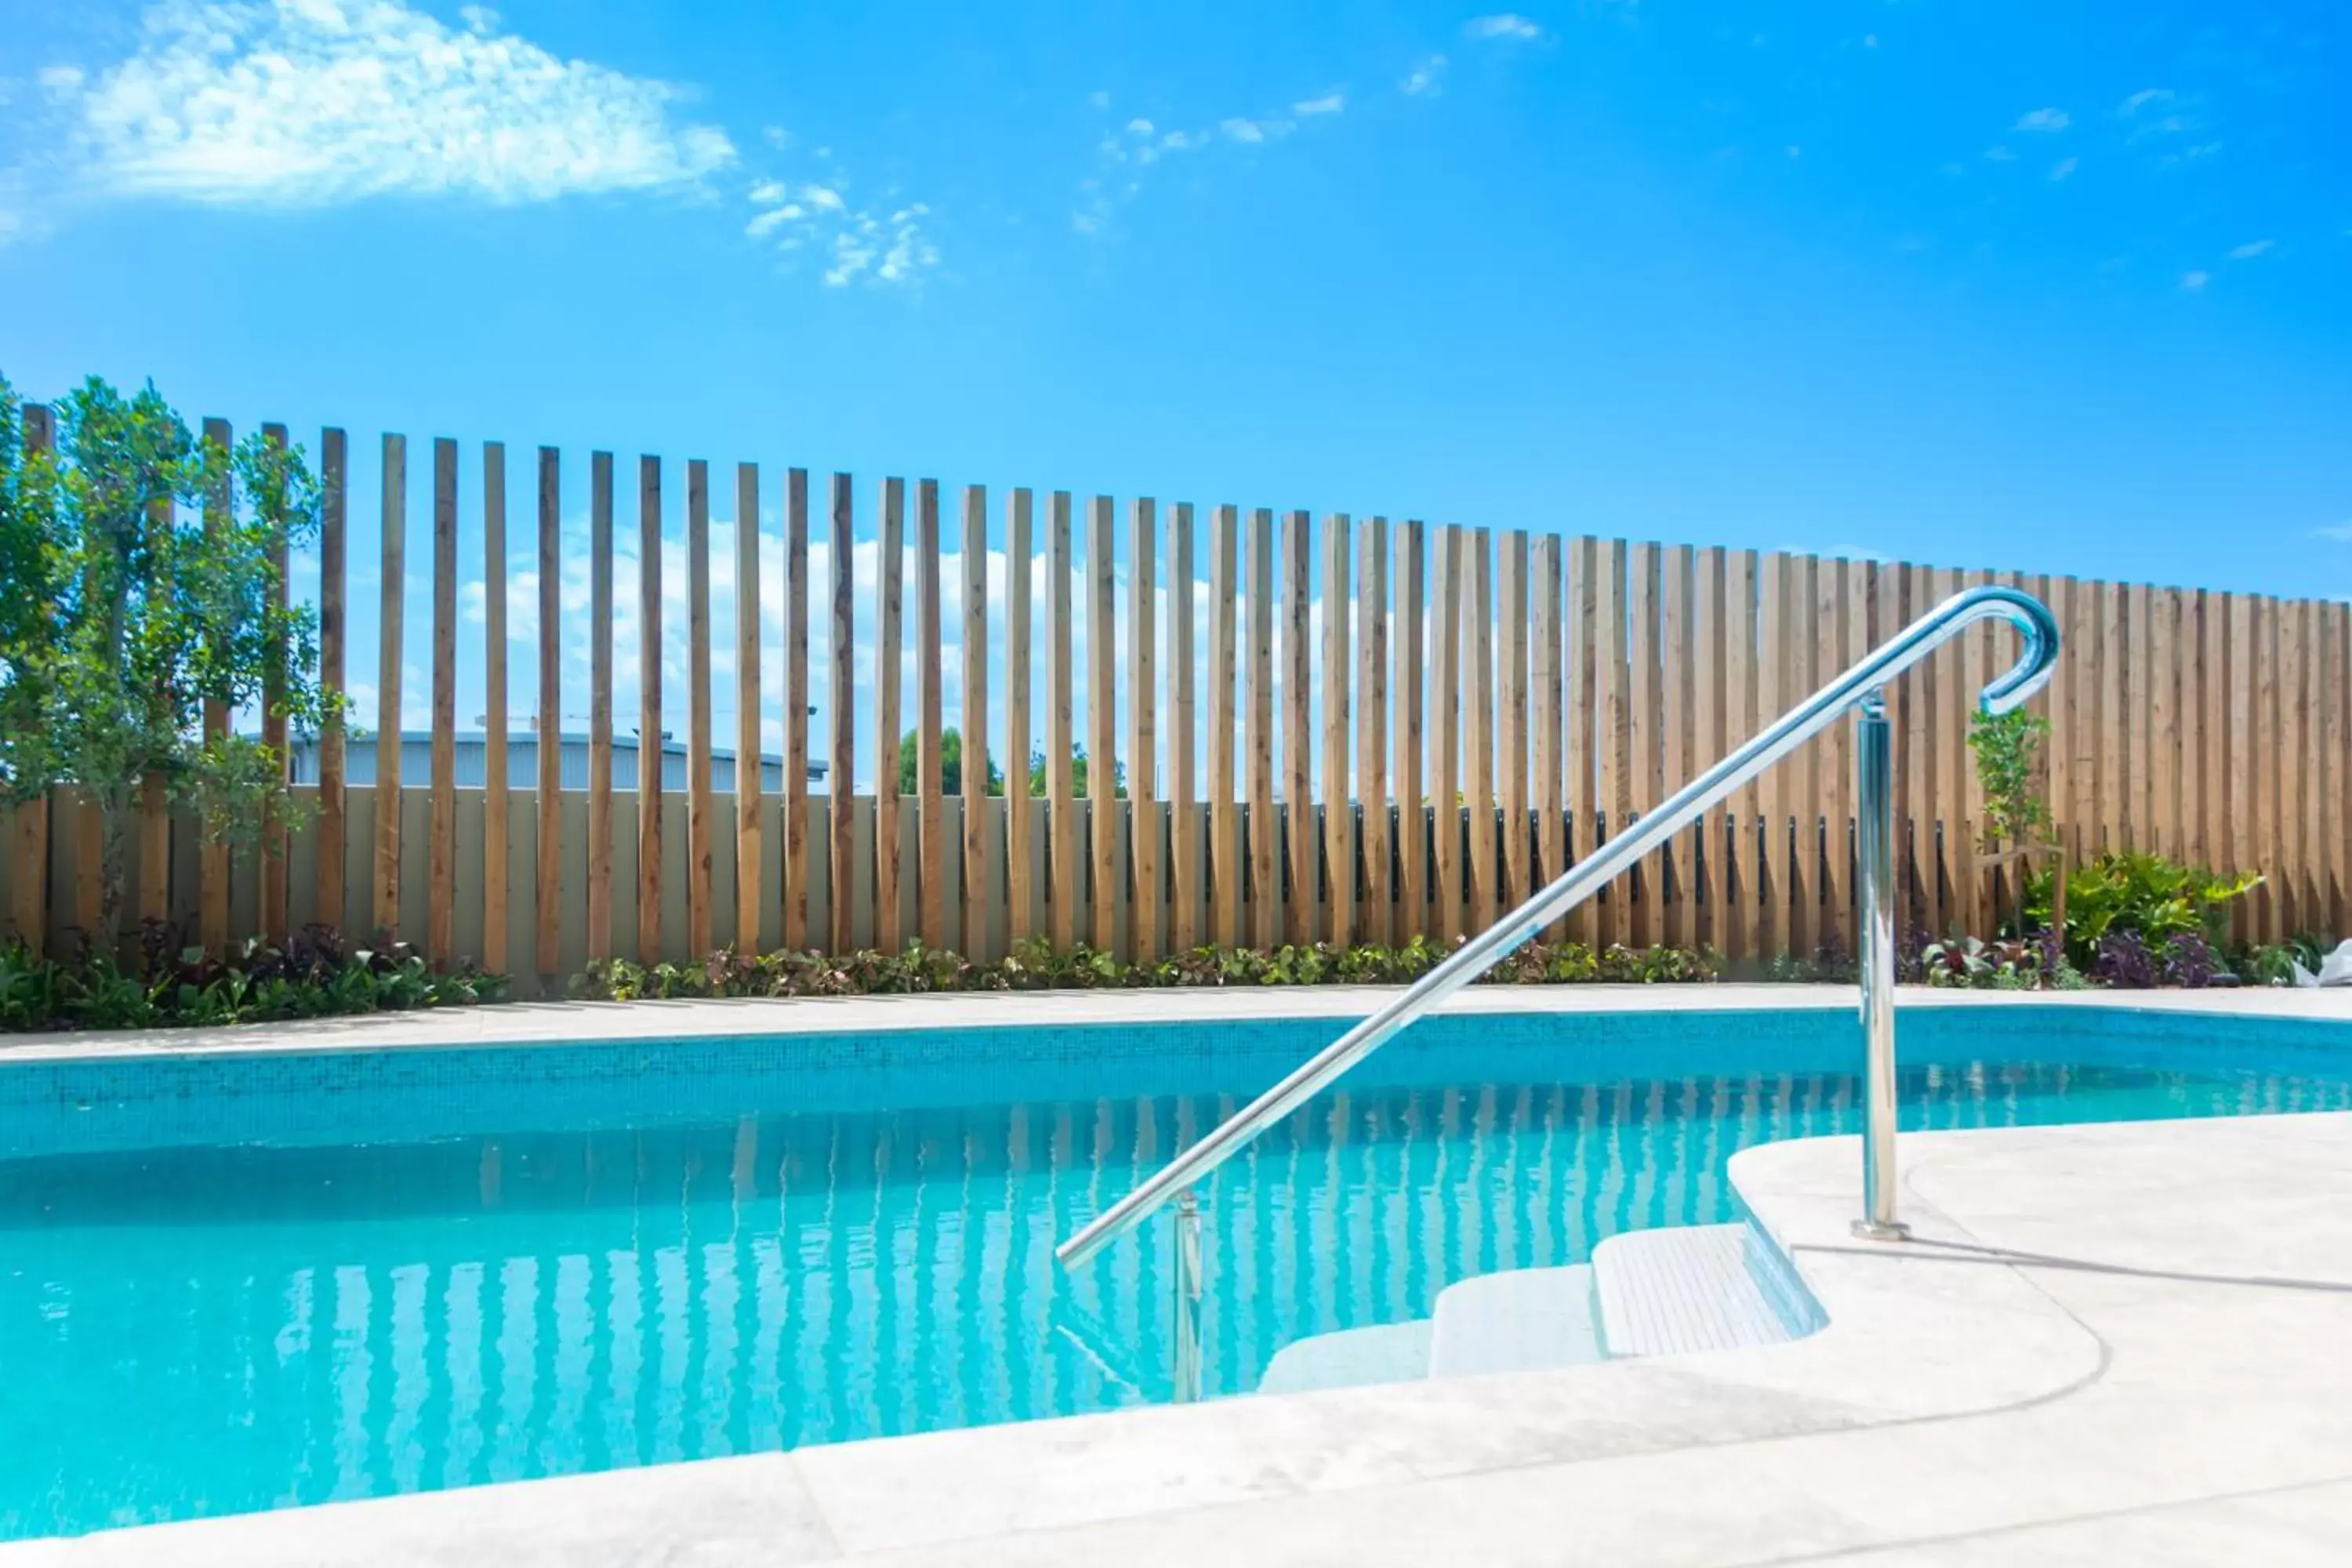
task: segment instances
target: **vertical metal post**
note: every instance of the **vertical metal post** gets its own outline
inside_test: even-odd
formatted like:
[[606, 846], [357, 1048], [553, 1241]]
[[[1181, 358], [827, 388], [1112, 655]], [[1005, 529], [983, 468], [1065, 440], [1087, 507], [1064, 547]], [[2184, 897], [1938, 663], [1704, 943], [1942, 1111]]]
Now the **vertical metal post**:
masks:
[[1174, 1207], [1174, 1290], [1172, 1323], [1173, 1400], [1177, 1403], [1195, 1403], [1202, 1396], [1202, 1251], [1200, 1208], [1194, 1191], [1188, 1186], [1180, 1193]]
[[1895, 988], [1896, 971], [1891, 733], [1881, 689], [1862, 697], [1857, 708], [1857, 858], [1859, 862], [1861, 1016], [1865, 1037], [1864, 1215], [1852, 1226], [1855, 1236], [1873, 1240], [1899, 1240], [1908, 1236], [1908, 1227], [1896, 1218]]

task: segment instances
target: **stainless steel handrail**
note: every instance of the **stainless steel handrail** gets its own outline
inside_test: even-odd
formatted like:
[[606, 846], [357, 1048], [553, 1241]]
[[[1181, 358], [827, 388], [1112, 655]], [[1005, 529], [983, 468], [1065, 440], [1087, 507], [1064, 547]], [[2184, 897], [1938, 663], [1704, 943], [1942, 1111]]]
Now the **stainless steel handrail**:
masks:
[[[1080, 1267], [1113, 1240], [1213, 1172], [1270, 1125], [1286, 1116], [1395, 1035], [1649, 854], [1738, 787], [1856, 706], [1884, 728], [1879, 695], [1884, 685], [1977, 621], [2006, 617], [2020, 629], [2025, 647], [2015, 667], [1983, 689], [1982, 704], [1987, 713], [2003, 713], [2025, 702], [2045, 683], [2059, 651], [2059, 630], [2048, 609], [2030, 595], [2002, 585], [1966, 589], [1927, 614], [1464, 946], [1427, 975], [1224, 1121], [1058, 1247], [1055, 1255], [1066, 1268]], [[1892, 1211], [1892, 902], [1883, 864], [1874, 889], [1865, 887], [1864, 1005], [1873, 1047], [1866, 1235], [1900, 1234]], [[1874, 809], [1867, 778], [1861, 797], [1865, 819], [1890, 809], [1881, 778]]]

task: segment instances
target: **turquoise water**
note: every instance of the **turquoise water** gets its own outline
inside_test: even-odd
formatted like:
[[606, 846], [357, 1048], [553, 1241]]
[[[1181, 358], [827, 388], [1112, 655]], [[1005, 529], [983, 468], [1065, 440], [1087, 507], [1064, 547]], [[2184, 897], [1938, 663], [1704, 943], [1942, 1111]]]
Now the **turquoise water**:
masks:
[[[1017, 1031], [310, 1058], [0, 1070], [0, 1537], [18, 1537], [1051, 1415], [1166, 1397], [1166, 1231], [1156, 1225], [1071, 1279], [1052, 1264], [1051, 1245], [1332, 1033], [1328, 1024]], [[1209, 1378], [1220, 1392], [1249, 1389], [1277, 1347], [1306, 1334], [1424, 1315], [1446, 1283], [1498, 1268], [1574, 1262], [1615, 1231], [1733, 1217], [1725, 1161], [1749, 1143], [1856, 1128], [1855, 1026], [1848, 1012], [1643, 1019], [1465, 1018], [1425, 1025], [1224, 1170], [1207, 1194]], [[1959, 1128], [2352, 1106], [2352, 1028], [2055, 1013], [1906, 1016], [1905, 1124]]]

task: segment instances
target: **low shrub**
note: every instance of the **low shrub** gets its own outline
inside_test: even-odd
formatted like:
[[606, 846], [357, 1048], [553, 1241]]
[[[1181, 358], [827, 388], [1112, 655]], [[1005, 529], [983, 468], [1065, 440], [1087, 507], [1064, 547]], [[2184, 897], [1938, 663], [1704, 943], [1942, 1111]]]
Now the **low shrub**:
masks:
[[331, 927], [310, 926], [280, 946], [255, 939], [223, 959], [210, 959], [200, 946], [184, 945], [171, 922], [150, 921], [142, 929], [136, 964], [125, 964], [102, 952], [69, 958], [35, 957], [19, 942], [0, 949], [0, 1030], [15, 1032], [222, 1025], [467, 1005], [505, 999], [506, 979], [468, 970], [436, 973], [422, 954], [397, 942], [348, 951]]
[[[2196, 935], [2210, 942], [2220, 936], [2227, 904], [2262, 884], [2260, 874], [2225, 876], [2149, 853], [2105, 854], [2073, 868], [2067, 876], [2064, 941], [2067, 959], [2079, 968], [2094, 972], [2100, 965], [2105, 940], [2113, 932], [2134, 932], [2147, 953], [2162, 953], [2179, 938]], [[2029, 929], [2045, 929], [2052, 915], [2054, 873], [2046, 868], [2028, 879], [2024, 912]], [[2125, 966], [2136, 961], [2124, 950], [2116, 961]]]
[[[1153, 963], [1129, 963], [1085, 944], [1062, 952], [1039, 940], [1024, 942], [1001, 962], [975, 964], [955, 953], [912, 943], [898, 953], [870, 950], [841, 955], [784, 951], [756, 956], [722, 949], [699, 961], [644, 966], [623, 959], [598, 960], [572, 980], [572, 994], [591, 999], [890, 994], [906, 993], [1297, 985], [1408, 983], [1428, 973], [1450, 950], [1418, 936], [1401, 946], [1310, 944], [1265, 950], [1202, 945]], [[1702, 983], [1720, 978], [1716, 960], [1706, 952], [1664, 946], [1637, 951], [1616, 945], [1597, 951], [1583, 944], [1534, 942], [1513, 952], [1481, 979], [1482, 984]]]

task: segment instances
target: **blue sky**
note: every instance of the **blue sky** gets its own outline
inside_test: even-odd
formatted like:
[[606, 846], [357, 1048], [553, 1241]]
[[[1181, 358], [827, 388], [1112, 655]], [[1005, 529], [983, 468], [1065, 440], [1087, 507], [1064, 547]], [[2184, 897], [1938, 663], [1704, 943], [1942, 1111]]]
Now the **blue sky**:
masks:
[[[345, 426], [370, 463], [377, 431], [407, 432], [420, 521], [431, 436], [509, 441], [521, 564], [529, 447], [562, 445], [577, 510], [590, 447], [711, 458], [723, 497], [737, 458], [782, 466], [855, 471], [866, 509], [880, 473], [1659, 538], [1856, 552], [2294, 594], [2352, 595], [2352, 151], [2341, 117], [2352, 18], [2326, 0], [2066, 5], [1870, 0], [1779, 5], [1589, 0], [1508, 14], [1437, 5], [774, 5], [530, 0], [493, 10], [377, 0], [91, 3], [12, 15], [0, 61], [0, 368], [30, 395], [53, 395], [86, 372], [157, 383], [187, 413]], [[355, 591], [366, 595], [373, 509], [354, 506]]]

